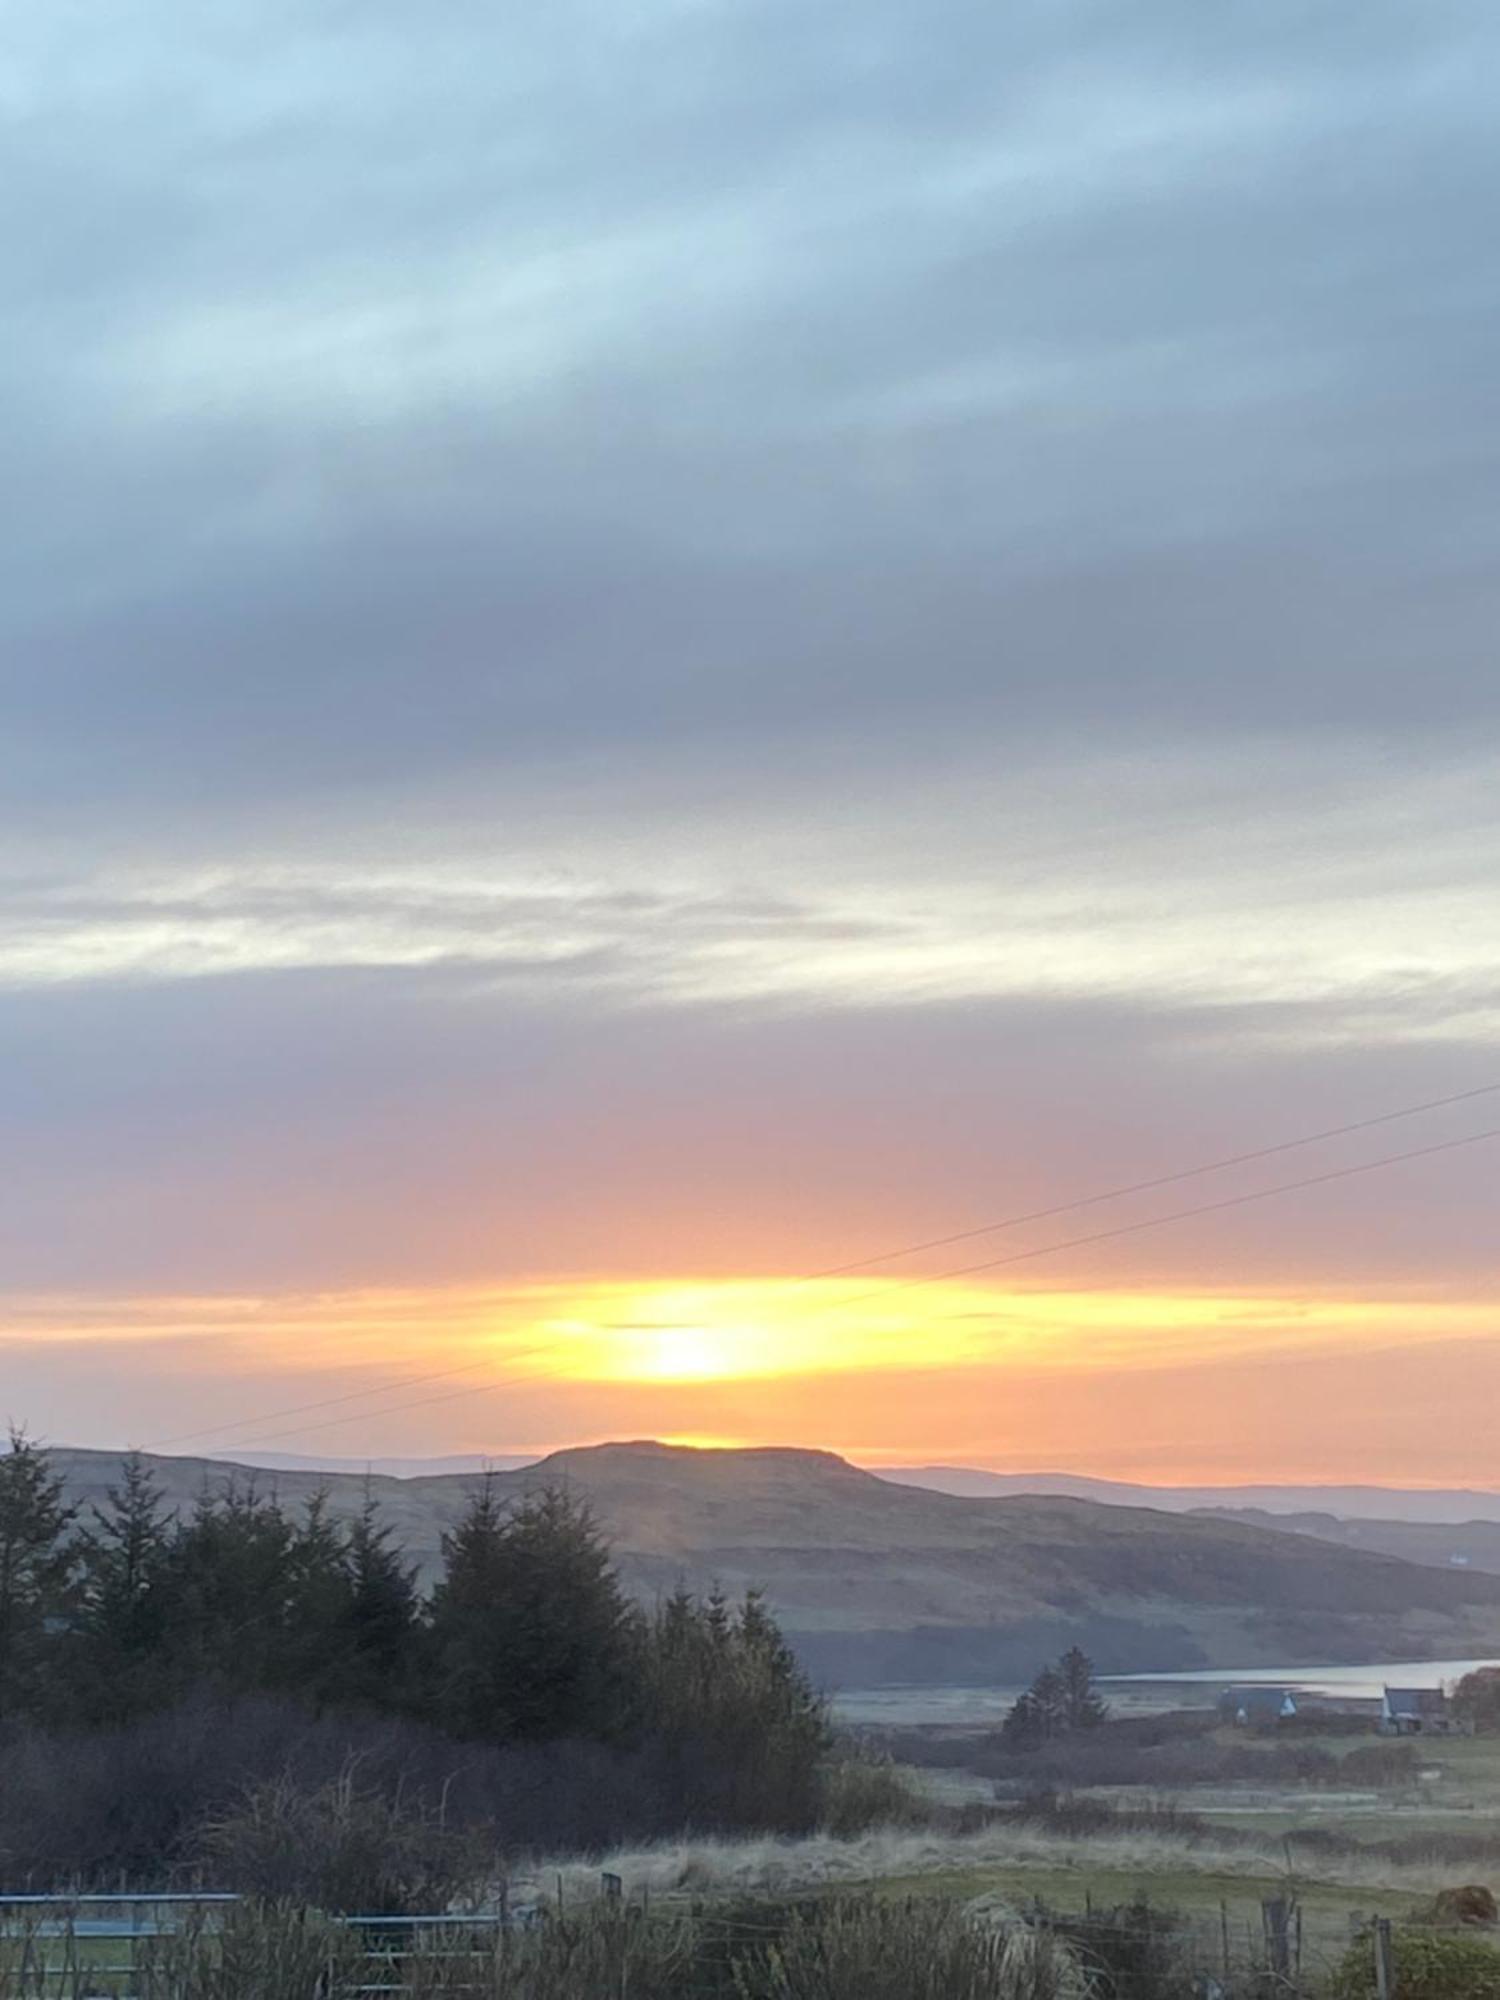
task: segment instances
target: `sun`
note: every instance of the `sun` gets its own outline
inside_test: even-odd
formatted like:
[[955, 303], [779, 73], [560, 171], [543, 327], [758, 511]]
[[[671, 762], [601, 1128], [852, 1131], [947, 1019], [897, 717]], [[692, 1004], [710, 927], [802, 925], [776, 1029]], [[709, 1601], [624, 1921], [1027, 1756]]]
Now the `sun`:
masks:
[[745, 1329], [684, 1325], [667, 1325], [636, 1330], [641, 1334], [640, 1346], [632, 1359], [632, 1371], [641, 1379], [665, 1381], [714, 1380], [745, 1373]]

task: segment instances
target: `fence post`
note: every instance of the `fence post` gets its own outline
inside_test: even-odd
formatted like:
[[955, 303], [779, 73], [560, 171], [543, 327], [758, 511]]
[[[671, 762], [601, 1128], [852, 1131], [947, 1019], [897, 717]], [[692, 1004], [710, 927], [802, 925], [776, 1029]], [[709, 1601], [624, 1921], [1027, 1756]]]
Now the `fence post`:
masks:
[[1376, 1992], [1379, 2000], [1396, 2000], [1396, 1986], [1391, 1919], [1379, 1917], [1375, 1921], [1373, 1932]]
[[1262, 1900], [1264, 1932], [1271, 1974], [1284, 1985], [1289, 1985], [1291, 1972], [1290, 1953], [1290, 1907], [1284, 1896]]
[[1223, 1983], [1227, 1992], [1231, 1982], [1231, 1959], [1229, 1918], [1227, 1901], [1221, 1899], [1220, 1908], [1220, 1935]]

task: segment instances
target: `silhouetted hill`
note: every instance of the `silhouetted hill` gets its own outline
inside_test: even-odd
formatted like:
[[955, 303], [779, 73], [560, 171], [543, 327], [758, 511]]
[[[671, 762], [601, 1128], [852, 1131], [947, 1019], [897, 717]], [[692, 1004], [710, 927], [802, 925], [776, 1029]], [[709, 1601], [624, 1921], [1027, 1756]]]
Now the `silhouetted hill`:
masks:
[[[761, 1586], [815, 1670], [835, 1680], [1015, 1678], [1076, 1637], [1107, 1671], [1500, 1654], [1500, 1576], [1429, 1568], [1252, 1523], [1054, 1497], [968, 1498], [908, 1487], [861, 1470], [830, 1453], [792, 1449], [702, 1451], [642, 1442], [570, 1450], [492, 1477], [502, 1493], [563, 1481], [589, 1499], [605, 1525], [630, 1588], [646, 1598], [684, 1581], [694, 1588]], [[472, 1475], [390, 1478], [282, 1470], [259, 1477], [293, 1505], [324, 1488], [336, 1513], [353, 1514], [371, 1488], [413, 1556], [433, 1572], [443, 1530], [459, 1516], [475, 1483]], [[190, 1504], [205, 1484], [249, 1477], [243, 1468], [201, 1459], [156, 1458], [152, 1466], [176, 1504]], [[119, 1475], [118, 1454], [57, 1450], [73, 1498], [94, 1499]]]
[[1143, 1506], [1174, 1513], [1209, 1509], [1279, 1515], [1321, 1513], [1345, 1519], [1441, 1524], [1500, 1520], [1500, 1491], [1343, 1485], [1252, 1484], [1224, 1486], [1157, 1486], [1062, 1472], [999, 1473], [983, 1468], [939, 1464], [881, 1467], [878, 1475], [895, 1483], [967, 1497], [1068, 1496], [1114, 1505]]
[[1263, 1509], [1216, 1507], [1199, 1510], [1209, 1518], [1258, 1525], [1309, 1536], [1347, 1548], [1371, 1551], [1404, 1560], [1452, 1570], [1470, 1568], [1500, 1575], [1500, 1522], [1483, 1519], [1438, 1523], [1392, 1519], [1343, 1519], [1332, 1513], [1315, 1511], [1282, 1514]]

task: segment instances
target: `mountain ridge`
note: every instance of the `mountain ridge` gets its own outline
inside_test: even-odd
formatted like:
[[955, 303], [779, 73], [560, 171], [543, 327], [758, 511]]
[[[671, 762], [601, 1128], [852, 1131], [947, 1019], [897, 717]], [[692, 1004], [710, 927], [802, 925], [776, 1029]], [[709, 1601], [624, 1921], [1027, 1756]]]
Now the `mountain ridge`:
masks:
[[[565, 1482], [597, 1511], [628, 1589], [647, 1602], [683, 1583], [694, 1589], [763, 1587], [805, 1660], [826, 1680], [1016, 1678], [1067, 1643], [1083, 1643], [1105, 1671], [1500, 1654], [1500, 1576], [1445, 1571], [1252, 1523], [1055, 1496], [962, 1497], [890, 1481], [828, 1452], [784, 1446], [715, 1451], [639, 1440], [567, 1449], [523, 1468], [488, 1475], [502, 1497]], [[442, 1534], [459, 1518], [476, 1484], [469, 1474], [399, 1478], [302, 1471], [266, 1475], [277, 1493], [293, 1507], [322, 1491], [334, 1516], [352, 1517], [370, 1492], [428, 1578], [436, 1572]], [[205, 1488], [255, 1479], [244, 1467], [210, 1458], [149, 1458], [171, 1504], [189, 1506]], [[122, 1454], [57, 1447], [52, 1452], [71, 1500], [86, 1506], [119, 1479]]]

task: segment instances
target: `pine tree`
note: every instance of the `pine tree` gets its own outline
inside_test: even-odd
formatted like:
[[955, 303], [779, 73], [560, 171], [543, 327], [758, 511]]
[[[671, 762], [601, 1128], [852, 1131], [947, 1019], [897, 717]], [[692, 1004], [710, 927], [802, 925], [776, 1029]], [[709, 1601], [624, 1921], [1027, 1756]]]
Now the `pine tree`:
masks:
[[284, 1633], [273, 1668], [274, 1683], [284, 1691], [304, 1697], [317, 1709], [338, 1698], [352, 1592], [347, 1535], [329, 1515], [327, 1493], [320, 1489], [310, 1497], [300, 1518], [291, 1524], [287, 1543], [284, 1603], [276, 1610]]
[[1040, 1671], [1033, 1681], [1029, 1691], [1045, 1738], [1050, 1739], [1064, 1733], [1066, 1726], [1066, 1690], [1061, 1672], [1056, 1664], [1049, 1664]]
[[445, 1574], [432, 1599], [431, 1623], [441, 1721], [456, 1734], [493, 1741], [543, 1741], [572, 1736], [605, 1740], [621, 1735], [630, 1718], [634, 1620], [595, 1522], [585, 1506], [557, 1487], [530, 1495], [506, 1514], [487, 1481], [456, 1530], [444, 1539]]
[[1011, 1708], [1002, 1727], [1002, 1740], [1009, 1748], [1028, 1749], [1075, 1730], [1096, 1727], [1106, 1719], [1108, 1709], [1094, 1688], [1092, 1663], [1077, 1646], [1070, 1648], [1057, 1662], [1045, 1666]]
[[349, 1530], [347, 1553], [349, 1594], [344, 1616], [337, 1695], [342, 1704], [391, 1710], [404, 1706], [410, 1699], [419, 1626], [415, 1573], [392, 1544], [391, 1528], [380, 1521], [378, 1506], [367, 1491], [362, 1511]]
[[497, 1608], [504, 1516], [488, 1475], [472, 1496], [456, 1528], [442, 1536], [443, 1574], [432, 1594], [429, 1607], [430, 1651], [433, 1671], [431, 1719], [456, 1736], [497, 1739], [504, 1733], [505, 1693], [495, 1666], [503, 1656], [505, 1613]]
[[63, 1479], [51, 1470], [45, 1452], [22, 1429], [10, 1429], [7, 1453], [0, 1457], [0, 1722], [24, 1713], [43, 1713], [57, 1687], [57, 1677], [48, 1668], [61, 1653], [75, 1602], [76, 1554], [69, 1535], [75, 1512], [63, 1503]]
[[186, 1679], [237, 1691], [264, 1690], [285, 1684], [284, 1656], [289, 1632], [294, 1529], [274, 1499], [263, 1497], [253, 1482], [202, 1494], [190, 1519], [178, 1528], [167, 1568], [170, 1645]]
[[1028, 1750], [1036, 1747], [1046, 1739], [1046, 1725], [1040, 1710], [1030, 1691], [1026, 1690], [1018, 1696], [1007, 1713], [1000, 1730], [1001, 1742], [1007, 1750]]
[[109, 1488], [105, 1506], [91, 1509], [92, 1520], [80, 1535], [81, 1597], [76, 1663], [77, 1698], [85, 1718], [92, 1723], [122, 1722], [159, 1704], [167, 1695], [168, 1570], [172, 1543], [170, 1518], [158, 1484], [138, 1453], [124, 1461], [120, 1486]]
[[718, 1588], [702, 1601], [680, 1588], [658, 1606], [641, 1643], [640, 1731], [652, 1740], [668, 1794], [667, 1809], [691, 1824], [795, 1830], [813, 1823], [819, 1804], [822, 1761], [830, 1742], [825, 1710], [760, 1594], [752, 1591], [735, 1614]]
[[1095, 1728], [1107, 1719], [1108, 1708], [1095, 1689], [1092, 1661], [1075, 1645], [1062, 1655], [1057, 1665], [1062, 1691], [1063, 1725], [1069, 1731]]

